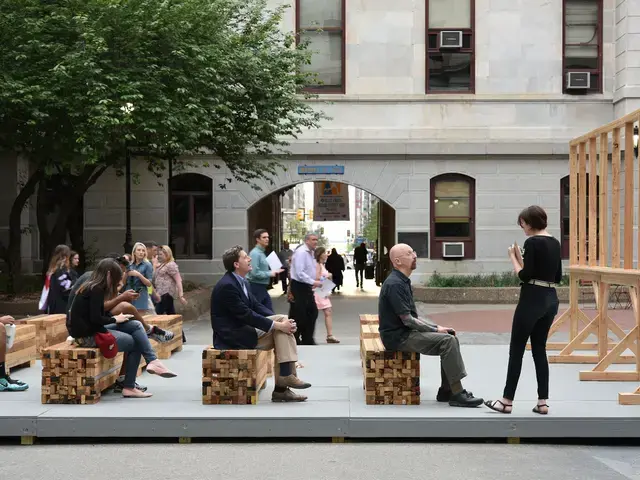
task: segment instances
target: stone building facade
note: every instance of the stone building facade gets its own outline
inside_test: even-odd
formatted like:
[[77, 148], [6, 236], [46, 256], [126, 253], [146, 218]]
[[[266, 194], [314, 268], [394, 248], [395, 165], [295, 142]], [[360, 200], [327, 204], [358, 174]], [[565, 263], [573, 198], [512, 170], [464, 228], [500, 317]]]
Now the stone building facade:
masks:
[[[171, 187], [143, 174], [139, 185], [133, 187], [133, 231], [135, 240], [179, 243], [180, 265], [186, 277], [198, 281], [213, 281], [222, 273], [221, 254], [229, 245], [248, 242], [248, 209], [264, 197], [300, 182], [318, 180], [341, 181], [368, 191], [394, 208], [396, 238], [422, 242], [417, 282], [433, 273], [489, 273], [509, 270], [505, 249], [513, 240], [524, 240], [515, 220], [522, 207], [536, 203], [547, 208], [550, 231], [562, 239], [568, 256], [568, 216], [567, 185], [569, 140], [640, 107], [640, 0], [344, 0], [283, 0], [290, 4], [281, 28], [299, 31], [317, 53], [310, 66], [324, 83], [311, 87], [319, 96], [312, 104], [330, 117], [319, 129], [307, 132], [291, 144], [292, 157], [283, 162], [288, 169], [279, 173], [273, 186], [265, 181], [261, 192], [239, 183], [225, 184], [225, 171], [204, 166], [184, 178], [176, 177]], [[103, 252], [120, 248], [124, 237], [124, 180], [108, 171], [84, 198], [85, 241]], [[299, 175], [298, 166], [344, 166], [344, 173]], [[443, 259], [443, 243], [463, 243], [464, 258]], [[573, 81], [589, 81], [589, 88], [567, 88], [568, 73], [580, 74]], [[37, 240], [30, 241], [22, 250], [26, 260], [37, 257]], [[0, 178], [9, 188], [16, 179], [16, 167]], [[31, 223], [33, 215], [26, 211], [25, 222]], [[460, 49], [445, 46], [460, 41]]]

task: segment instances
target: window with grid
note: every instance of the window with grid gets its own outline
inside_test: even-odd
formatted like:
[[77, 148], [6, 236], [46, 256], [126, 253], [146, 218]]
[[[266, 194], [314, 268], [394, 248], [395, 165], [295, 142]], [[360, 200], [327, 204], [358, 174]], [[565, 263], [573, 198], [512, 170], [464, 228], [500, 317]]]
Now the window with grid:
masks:
[[[563, 0], [564, 19], [563, 38], [563, 92], [568, 93], [581, 94], [602, 92], [602, 11], [603, 7], [602, 0]], [[567, 80], [569, 72], [585, 72], [589, 74], [590, 80], [590, 85], [588, 89], [574, 89], [568, 88]]]

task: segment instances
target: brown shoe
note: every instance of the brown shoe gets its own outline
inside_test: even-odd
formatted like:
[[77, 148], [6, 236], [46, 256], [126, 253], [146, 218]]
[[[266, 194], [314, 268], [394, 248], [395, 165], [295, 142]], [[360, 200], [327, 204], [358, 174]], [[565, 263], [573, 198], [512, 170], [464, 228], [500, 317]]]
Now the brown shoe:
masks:
[[312, 386], [311, 384], [303, 381], [298, 378], [294, 374], [279, 378], [278, 385], [284, 387], [298, 389], [306, 389]]
[[306, 396], [296, 394], [289, 389], [287, 389], [283, 392], [279, 392], [275, 391], [272, 394], [272, 402], [303, 402], [307, 400]]

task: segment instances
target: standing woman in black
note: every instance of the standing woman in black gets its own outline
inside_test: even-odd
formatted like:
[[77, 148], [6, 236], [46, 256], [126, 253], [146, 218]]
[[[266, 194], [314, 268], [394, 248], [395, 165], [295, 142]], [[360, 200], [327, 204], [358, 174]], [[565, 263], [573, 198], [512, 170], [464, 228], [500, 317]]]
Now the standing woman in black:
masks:
[[532, 412], [544, 415], [548, 413], [549, 370], [546, 352], [546, 346], [549, 330], [558, 311], [559, 303], [555, 286], [560, 283], [562, 277], [561, 248], [559, 241], [547, 232], [547, 214], [540, 206], [530, 206], [522, 211], [518, 218], [518, 224], [528, 237], [523, 246], [524, 252], [522, 266], [513, 246], [509, 248], [509, 255], [515, 271], [521, 281], [521, 288], [519, 301], [514, 314], [510, 344], [507, 377], [502, 399], [484, 402], [486, 406], [498, 412], [508, 414], [512, 413], [512, 405], [521, 371], [523, 358], [527, 341], [531, 338], [532, 354], [535, 366], [538, 389], [538, 401]]

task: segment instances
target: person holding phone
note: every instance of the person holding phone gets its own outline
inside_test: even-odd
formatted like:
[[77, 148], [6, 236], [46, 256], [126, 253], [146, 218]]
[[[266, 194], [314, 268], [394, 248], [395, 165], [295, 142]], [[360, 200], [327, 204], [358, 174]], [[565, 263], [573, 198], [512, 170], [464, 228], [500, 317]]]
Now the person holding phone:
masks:
[[126, 283], [127, 289], [134, 290], [139, 296], [132, 303], [138, 311], [144, 314], [148, 311], [151, 313], [155, 313], [150, 306], [150, 302], [149, 289], [152, 288], [153, 271], [153, 267], [147, 256], [147, 249], [144, 243], [136, 242], [133, 248], [132, 254], [133, 260], [128, 268]]
[[87, 282], [82, 285], [73, 301], [69, 314], [68, 330], [79, 346], [95, 348], [96, 344], [93, 336], [97, 333], [105, 333], [109, 332], [115, 337], [119, 351], [127, 353], [125, 363], [125, 374], [122, 393], [124, 398], [147, 398], [153, 395], [136, 388], [136, 377], [142, 355], [147, 361], [147, 372], [165, 377], [176, 377], [174, 373], [170, 371], [158, 360], [141, 323], [137, 321], [130, 321], [131, 315], [122, 313], [114, 316], [108, 315], [105, 311], [104, 305], [105, 301], [116, 297], [123, 283], [123, 273], [119, 264], [114, 259], [105, 259], [100, 261]]
[[528, 238], [523, 245], [524, 255], [520, 257], [517, 243], [507, 249], [515, 273], [521, 281], [521, 287], [519, 301], [514, 313], [510, 343], [506, 381], [502, 399], [486, 401], [486, 406], [499, 413], [508, 414], [512, 413], [514, 399], [522, 367], [522, 361], [528, 340], [531, 339], [531, 349], [535, 367], [538, 390], [538, 402], [533, 408], [534, 413], [544, 415], [548, 414], [549, 382], [549, 370], [546, 349], [548, 334], [559, 307], [559, 302], [556, 289], [562, 278], [561, 246], [559, 241], [547, 232], [547, 215], [542, 207], [534, 205], [524, 209], [519, 215], [517, 222]]

